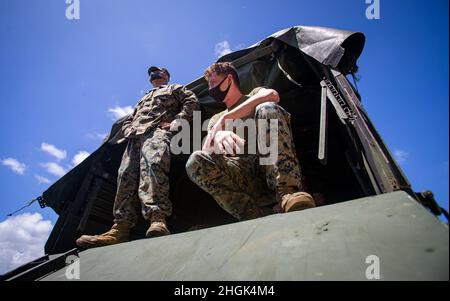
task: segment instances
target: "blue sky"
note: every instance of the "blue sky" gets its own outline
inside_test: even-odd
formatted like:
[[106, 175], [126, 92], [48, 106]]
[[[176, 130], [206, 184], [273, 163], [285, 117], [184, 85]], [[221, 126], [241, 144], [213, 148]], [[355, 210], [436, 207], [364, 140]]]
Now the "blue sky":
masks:
[[[6, 214], [20, 207], [27, 201], [39, 195], [63, 173], [73, 167], [74, 155], [80, 158], [96, 149], [116, 117], [134, 105], [150, 86], [146, 73], [148, 66], [153, 64], [166, 66], [172, 74], [171, 81], [186, 84], [200, 76], [208, 65], [217, 59], [216, 45], [220, 44], [232, 51], [247, 47], [281, 29], [296, 25], [314, 25], [360, 31], [367, 35], [366, 47], [359, 61], [361, 79], [358, 85], [366, 109], [389, 148], [398, 157], [402, 168], [416, 191], [431, 189], [442, 206], [448, 209], [449, 151], [448, 145], [449, 113], [449, 81], [448, 0], [426, 1], [380, 0], [381, 19], [367, 20], [365, 0], [279, 1], [163, 1], [129, 0], [80, 0], [80, 20], [67, 20], [65, 0], [0, 0], [0, 105], [2, 116], [0, 131], [0, 170], [2, 201], [0, 205], [0, 222], [6, 220]], [[58, 217], [50, 209], [41, 210], [37, 204], [23, 212], [40, 212], [43, 223], [48, 219], [53, 225]]]

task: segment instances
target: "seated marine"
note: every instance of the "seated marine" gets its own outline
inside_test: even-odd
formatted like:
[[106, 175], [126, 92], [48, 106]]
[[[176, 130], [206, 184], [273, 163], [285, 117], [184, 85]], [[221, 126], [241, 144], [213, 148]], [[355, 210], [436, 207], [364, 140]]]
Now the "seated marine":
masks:
[[[290, 123], [290, 114], [279, 105], [279, 96], [276, 90], [256, 86], [248, 95], [242, 93], [237, 72], [233, 65], [226, 62], [212, 64], [205, 72], [205, 78], [208, 83], [210, 96], [217, 101], [225, 103], [227, 109], [213, 116], [208, 124], [208, 133], [203, 145], [202, 150], [192, 153], [186, 165], [187, 173], [190, 179], [205, 191], [210, 194], [223, 209], [239, 220], [244, 220], [256, 218], [276, 212], [290, 212], [315, 207], [314, 198], [303, 190], [299, 162], [297, 158]], [[255, 125], [255, 131], [239, 128], [243, 126], [235, 121], [240, 121]], [[260, 151], [271, 142], [276, 152], [269, 154]], [[250, 151], [252, 142], [258, 145], [258, 151]], [[231, 123], [237, 126], [226, 127]]]

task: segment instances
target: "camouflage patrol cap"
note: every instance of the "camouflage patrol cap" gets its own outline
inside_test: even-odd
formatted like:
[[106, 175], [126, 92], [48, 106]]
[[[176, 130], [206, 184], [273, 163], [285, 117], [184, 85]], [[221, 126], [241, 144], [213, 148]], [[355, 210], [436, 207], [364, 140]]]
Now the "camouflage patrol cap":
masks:
[[170, 79], [170, 74], [168, 70], [166, 68], [162, 68], [155, 66], [151, 66], [148, 70], [148, 74], [150, 77], [151, 72], [158, 70], [161, 71], [165, 72], [168, 76]]

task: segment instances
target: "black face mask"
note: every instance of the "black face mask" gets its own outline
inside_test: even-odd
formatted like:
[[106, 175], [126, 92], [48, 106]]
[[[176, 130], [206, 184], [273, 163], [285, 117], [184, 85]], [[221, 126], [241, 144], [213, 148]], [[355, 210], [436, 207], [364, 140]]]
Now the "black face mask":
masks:
[[218, 102], [223, 102], [231, 87], [231, 83], [225, 91], [221, 91], [220, 88], [221, 84], [228, 78], [226, 76], [219, 84], [209, 90], [209, 95]]
[[159, 71], [153, 71], [155, 72], [151, 72], [150, 77], [150, 82], [152, 82], [152, 81], [157, 79], [161, 79], [165, 78], [163, 76], [163, 72]]

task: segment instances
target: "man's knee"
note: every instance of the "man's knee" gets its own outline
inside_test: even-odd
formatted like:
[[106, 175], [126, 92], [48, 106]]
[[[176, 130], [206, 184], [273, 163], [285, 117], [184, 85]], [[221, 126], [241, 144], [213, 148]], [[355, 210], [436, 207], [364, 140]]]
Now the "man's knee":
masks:
[[206, 152], [199, 150], [194, 152], [190, 155], [190, 156], [186, 164], [186, 170], [187, 174], [191, 180], [195, 180], [197, 177], [202, 167], [205, 163], [208, 155]]
[[255, 118], [263, 119], [264, 118], [269, 118], [273, 119], [276, 118], [285, 117], [289, 115], [283, 108], [276, 103], [272, 102], [264, 102], [266, 103], [259, 104], [255, 109]]

